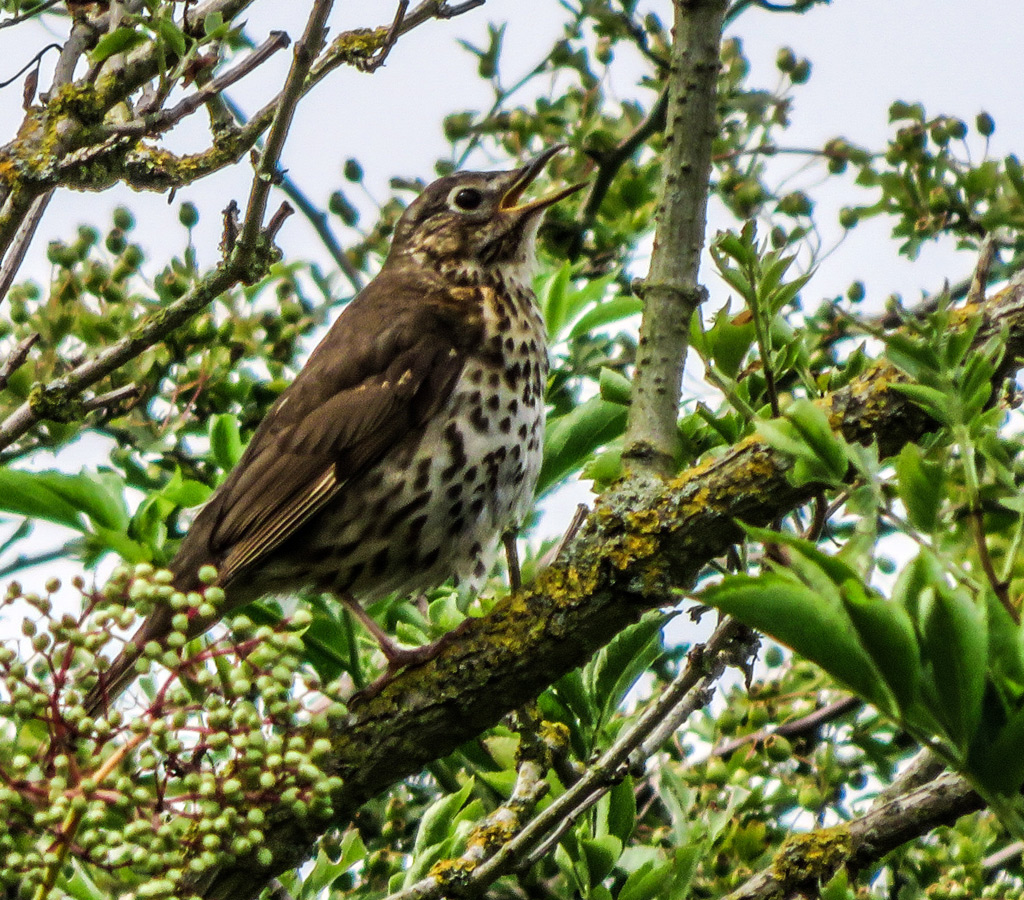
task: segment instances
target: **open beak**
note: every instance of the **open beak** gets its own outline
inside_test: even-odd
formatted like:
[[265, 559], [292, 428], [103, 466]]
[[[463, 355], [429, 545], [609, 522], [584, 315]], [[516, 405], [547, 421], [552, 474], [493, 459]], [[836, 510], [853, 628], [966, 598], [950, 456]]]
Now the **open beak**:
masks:
[[559, 190], [546, 196], [521, 205], [516, 205], [525, 191], [543, 170], [548, 161], [557, 153], [565, 148], [565, 144], [557, 144], [540, 154], [523, 167], [514, 173], [515, 177], [511, 185], [502, 198], [499, 208], [502, 212], [511, 213], [521, 216], [547, 208], [583, 188], [586, 184], [581, 182]]

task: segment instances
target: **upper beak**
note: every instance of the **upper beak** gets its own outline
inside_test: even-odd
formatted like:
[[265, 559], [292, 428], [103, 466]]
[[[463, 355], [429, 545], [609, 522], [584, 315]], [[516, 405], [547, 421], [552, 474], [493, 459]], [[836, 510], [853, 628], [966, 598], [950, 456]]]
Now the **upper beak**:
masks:
[[585, 183], [578, 183], [554, 192], [546, 196], [521, 205], [516, 205], [523, 193], [542, 171], [549, 160], [566, 146], [565, 144], [556, 144], [540, 154], [523, 167], [512, 173], [514, 179], [500, 202], [499, 209], [503, 212], [515, 213], [520, 215], [544, 209], [548, 207], [583, 188]]

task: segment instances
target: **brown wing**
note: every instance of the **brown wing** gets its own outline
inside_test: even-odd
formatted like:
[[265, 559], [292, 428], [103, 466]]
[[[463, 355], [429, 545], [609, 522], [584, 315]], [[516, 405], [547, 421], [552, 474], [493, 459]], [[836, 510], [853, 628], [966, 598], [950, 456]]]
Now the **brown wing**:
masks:
[[186, 581], [203, 563], [216, 563], [223, 584], [267, 555], [332, 498], [344, 484], [385, 455], [402, 438], [422, 425], [449, 397], [470, 348], [479, 344], [482, 323], [465, 305], [455, 303], [435, 282], [399, 271], [384, 271], [346, 308], [290, 387], [283, 393], [255, 433], [240, 462], [196, 518], [171, 566]]

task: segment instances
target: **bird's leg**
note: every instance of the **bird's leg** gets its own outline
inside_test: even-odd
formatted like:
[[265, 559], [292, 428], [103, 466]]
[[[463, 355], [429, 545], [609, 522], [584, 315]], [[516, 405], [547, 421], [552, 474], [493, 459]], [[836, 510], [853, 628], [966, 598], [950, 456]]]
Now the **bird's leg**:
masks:
[[518, 593], [522, 586], [521, 573], [518, 556], [516, 541], [517, 532], [514, 530], [506, 531], [502, 536], [502, 541], [506, 556], [508, 568], [511, 593]]
[[415, 648], [404, 648], [398, 645], [348, 592], [342, 592], [339, 597], [350, 613], [354, 616], [375, 639], [388, 662], [388, 671], [392, 674], [400, 669], [429, 659], [433, 652], [425, 654], [424, 650], [433, 650], [433, 644]]
[[394, 677], [402, 669], [424, 663], [432, 659], [449, 643], [463, 633], [470, 620], [465, 620], [461, 625], [432, 642], [415, 648], [404, 648], [398, 645], [372, 618], [351, 594], [344, 592], [338, 596], [345, 606], [376, 640], [388, 662], [387, 669], [366, 688], [360, 691], [350, 699], [352, 703], [358, 698], [362, 700], [368, 700], [377, 695]]

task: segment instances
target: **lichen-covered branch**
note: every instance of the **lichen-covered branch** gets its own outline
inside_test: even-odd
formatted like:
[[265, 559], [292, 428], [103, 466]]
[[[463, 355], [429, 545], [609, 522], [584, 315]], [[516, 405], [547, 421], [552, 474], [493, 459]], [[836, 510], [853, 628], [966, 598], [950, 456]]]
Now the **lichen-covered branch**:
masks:
[[662, 163], [664, 173], [650, 271], [639, 290], [645, 302], [623, 456], [627, 471], [640, 475], [667, 475], [674, 470], [678, 440], [677, 419], [684, 361], [688, 345], [690, 319], [703, 297], [698, 278], [700, 256], [704, 241], [712, 143], [716, 133], [719, 50], [726, 0], [676, 0], [674, 36], [669, 73], [666, 148]]
[[780, 900], [802, 891], [815, 892], [843, 867], [851, 875], [878, 862], [884, 855], [906, 842], [939, 826], [951, 824], [959, 817], [982, 808], [983, 802], [964, 778], [947, 773], [844, 824], [790, 837], [781, 847], [769, 867], [761, 871], [728, 896], [725, 900]]
[[[667, 481], [634, 479], [606, 494], [558, 560], [527, 589], [502, 601], [486, 618], [467, 620], [440, 654], [426, 665], [400, 674], [375, 697], [356, 706], [337, 730], [326, 768], [343, 779], [345, 785], [333, 800], [336, 822], [346, 821], [365, 800], [450, 752], [581, 664], [647, 609], [677, 601], [676, 589], [692, 584], [703, 567], [741, 537], [737, 520], [762, 526], [813, 498], [817, 488], [809, 483], [796, 488], [787, 477], [789, 459], [753, 435], [725, 454]], [[833, 423], [849, 441], [877, 442], [882, 455], [891, 455], [935, 426], [896, 386], [908, 378], [884, 360], [822, 401]], [[1009, 338], [1004, 375], [1024, 360], [1024, 281], [1022, 277], [987, 305], [961, 309], [962, 320], [984, 319], [978, 341], [1005, 328]], [[274, 855], [266, 877], [299, 864], [310, 853], [315, 835], [328, 825], [293, 816], [278, 810], [265, 845]], [[255, 857], [229, 863], [197, 889], [210, 898], [244, 898], [260, 867]]]
[[[433, 18], [452, 18], [482, 4], [483, 0], [453, 5], [437, 0], [426, 0], [404, 17], [395, 35], [390, 28], [358, 29], [340, 34], [323, 53], [314, 53], [300, 80], [281, 91], [242, 127], [216, 130], [209, 149], [182, 157], [142, 141], [138, 121], [125, 128], [107, 120], [113, 108], [129, 102], [134, 93], [160, 74], [160, 54], [151, 40], [127, 54], [114, 54], [86, 78], [59, 86], [48, 95], [44, 105], [30, 109], [16, 139], [0, 148], [0, 255], [4, 255], [38, 199], [58, 187], [102, 192], [120, 181], [135, 189], [162, 191], [194, 182], [240, 160], [272, 124], [280, 110], [297, 101], [340, 64], [365, 68], [390, 41]], [[216, 12], [227, 23], [242, 12], [252, 0], [207, 0], [183, 12], [182, 27], [186, 34], [201, 36], [206, 17]], [[162, 116], [175, 120], [193, 111], [194, 100], [185, 100], [185, 106], [165, 113], [150, 110], [143, 123], [167, 124]], [[106, 12], [81, 28], [79, 33], [95, 38], [103, 32]], [[239, 75], [248, 71], [255, 65], [243, 64]], [[219, 88], [232, 80], [221, 78]]]

